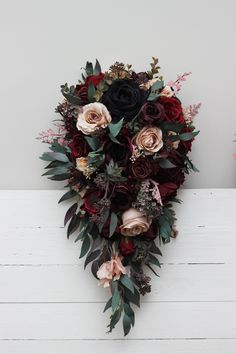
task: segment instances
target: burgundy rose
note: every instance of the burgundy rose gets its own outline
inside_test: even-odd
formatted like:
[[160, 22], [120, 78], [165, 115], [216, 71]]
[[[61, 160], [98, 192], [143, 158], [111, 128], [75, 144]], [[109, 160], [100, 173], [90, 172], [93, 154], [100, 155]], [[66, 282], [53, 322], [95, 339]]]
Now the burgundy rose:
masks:
[[140, 235], [143, 239], [144, 236], [146, 238], [144, 239], [151, 240], [155, 239], [158, 235], [158, 226], [156, 222], [154, 221], [153, 221], [150, 226], [148, 230], [146, 231], [148, 232], [143, 233]]
[[175, 183], [177, 185], [177, 189], [178, 188], [184, 183], [185, 177], [184, 173], [181, 168], [182, 167], [178, 167], [174, 168], [168, 168], [170, 169], [164, 168], [166, 169], [160, 168], [158, 174], [156, 178], [157, 182], [158, 182], [161, 184], [169, 182]]
[[180, 100], [175, 97], [171, 97], [161, 96], [158, 101], [160, 103], [163, 105], [165, 112], [165, 120], [168, 121], [174, 121], [180, 124], [184, 124], [185, 123], [185, 119], [184, 118], [181, 104]]
[[69, 146], [71, 149], [71, 151], [73, 158], [85, 157], [87, 156], [89, 151], [89, 147], [87, 143], [82, 134], [76, 134], [73, 138], [72, 142], [70, 142]]
[[140, 111], [139, 120], [143, 125], [147, 125], [155, 123], [163, 119], [164, 119], [165, 115], [164, 107], [159, 103], [156, 101], [154, 102], [146, 102], [142, 107]]
[[168, 183], [159, 184], [159, 191], [163, 202], [164, 202], [170, 198], [176, 196], [178, 187], [175, 183], [171, 182], [166, 182]]
[[121, 166], [126, 166], [132, 153], [132, 146], [131, 141], [129, 137], [123, 136], [119, 136], [118, 139], [121, 143], [122, 144], [118, 144], [108, 140], [107, 141], [104, 146], [104, 149], [106, 157], [106, 161], [108, 161], [108, 162], [112, 159]]
[[90, 190], [85, 194], [84, 199], [84, 203], [81, 208], [81, 210], [87, 211], [86, 212], [91, 215], [94, 214], [95, 214], [98, 212], [98, 208], [97, 208], [96, 204], [101, 198], [101, 197], [98, 190]]
[[120, 250], [123, 256], [128, 255], [134, 252], [135, 248], [135, 246], [133, 240], [130, 238], [126, 238], [120, 242], [119, 247]]
[[124, 182], [119, 184], [116, 184], [111, 201], [112, 201], [111, 207], [113, 211], [117, 212], [118, 211], [124, 211], [128, 209], [132, 206], [132, 203], [136, 197], [134, 194], [134, 189], [132, 183], [128, 182]]
[[89, 85], [92, 82], [95, 87], [104, 79], [104, 73], [100, 73], [99, 75], [91, 75], [87, 77], [84, 84], [78, 84], [76, 87], [77, 94], [81, 99], [83, 104], [87, 104], [88, 102], [87, 94]]
[[152, 166], [148, 158], [140, 157], [131, 164], [131, 173], [135, 179], [144, 179], [148, 177], [152, 172]]

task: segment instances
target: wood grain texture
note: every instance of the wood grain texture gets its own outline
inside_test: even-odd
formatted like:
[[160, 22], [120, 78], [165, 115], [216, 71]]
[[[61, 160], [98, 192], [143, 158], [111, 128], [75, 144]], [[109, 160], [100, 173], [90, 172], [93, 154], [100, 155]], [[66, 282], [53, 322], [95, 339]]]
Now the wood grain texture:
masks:
[[236, 252], [236, 189], [224, 190], [183, 190], [178, 194], [184, 203], [176, 206], [179, 236], [169, 244], [161, 247], [164, 256], [160, 258], [163, 267], [157, 271], [161, 278], [152, 277], [152, 294], [143, 298], [141, 309], [136, 311], [137, 316], [135, 328], [127, 338], [123, 339], [121, 326], [108, 336], [105, 331], [109, 315], [101, 313], [109, 294], [98, 286], [89, 269], [83, 271], [83, 262], [78, 259], [80, 244], [66, 239], [66, 232], [63, 226], [63, 220], [68, 204], [58, 206], [57, 202], [64, 191], [0, 191], [0, 353], [13, 354], [73, 354], [85, 351], [89, 354], [98, 354], [106, 352], [113, 354], [122, 352], [128, 354], [154, 353], [169, 354], [236, 354], [236, 284], [235, 280], [236, 266], [235, 256]]

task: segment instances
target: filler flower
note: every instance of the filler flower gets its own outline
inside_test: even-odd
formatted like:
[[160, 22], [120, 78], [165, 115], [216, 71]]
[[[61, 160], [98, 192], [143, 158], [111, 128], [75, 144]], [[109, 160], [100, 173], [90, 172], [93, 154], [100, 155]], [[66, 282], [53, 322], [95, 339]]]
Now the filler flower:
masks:
[[111, 260], [103, 263], [99, 268], [97, 272], [97, 276], [100, 280], [99, 285], [103, 285], [104, 287], [105, 288], [110, 286], [111, 279], [118, 280], [120, 279], [121, 274], [126, 274], [127, 272], [121, 261], [122, 261], [123, 257], [121, 257], [117, 254], [115, 254]]
[[109, 112], [105, 106], [101, 103], [91, 103], [83, 107], [81, 112], [79, 112], [77, 122], [77, 129], [81, 131], [86, 135], [89, 135], [93, 133], [97, 130], [101, 128], [106, 128], [109, 124], [111, 121], [111, 117]]
[[162, 130], [156, 127], [145, 127], [136, 135], [134, 140], [139, 150], [144, 150], [145, 155], [152, 155], [160, 150], [163, 146], [162, 135]]
[[135, 236], [145, 232], [148, 230], [151, 224], [151, 219], [147, 218], [143, 213], [138, 210], [134, 208], [130, 208], [122, 214], [122, 220], [123, 224], [120, 227], [121, 234], [125, 236]]

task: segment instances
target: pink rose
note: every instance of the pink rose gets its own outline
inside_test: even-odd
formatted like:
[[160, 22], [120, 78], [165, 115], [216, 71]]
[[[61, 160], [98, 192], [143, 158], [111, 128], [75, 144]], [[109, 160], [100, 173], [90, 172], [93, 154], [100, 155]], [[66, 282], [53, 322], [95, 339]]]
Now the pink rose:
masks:
[[152, 155], [160, 150], [163, 146], [162, 136], [162, 132], [159, 128], [155, 127], [145, 127], [135, 136], [134, 141], [137, 146], [139, 150], [143, 150], [146, 155]]
[[122, 261], [123, 257], [119, 257], [116, 253], [111, 260], [106, 262], [101, 265], [97, 272], [97, 276], [100, 280], [99, 285], [103, 285], [104, 287], [105, 288], [110, 286], [110, 283], [112, 279], [117, 280], [120, 278], [121, 274], [127, 274], [126, 268], [123, 265], [121, 261]]
[[91, 103], [86, 105], [83, 107], [81, 112], [79, 112], [77, 120], [77, 128], [78, 130], [83, 132], [85, 135], [89, 135], [93, 133], [97, 130], [101, 128], [106, 128], [109, 124], [111, 122], [111, 118], [110, 114], [107, 109], [106, 106], [101, 103], [95, 102], [96, 103]]

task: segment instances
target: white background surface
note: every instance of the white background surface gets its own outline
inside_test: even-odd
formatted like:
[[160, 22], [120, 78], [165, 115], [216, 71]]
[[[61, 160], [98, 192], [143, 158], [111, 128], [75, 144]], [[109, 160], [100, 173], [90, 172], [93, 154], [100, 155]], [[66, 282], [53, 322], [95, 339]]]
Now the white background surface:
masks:
[[162, 72], [167, 81], [186, 71], [192, 71], [193, 75], [185, 85], [180, 97], [187, 104], [201, 101], [203, 105], [195, 125], [202, 131], [196, 141], [192, 156], [201, 173], [189, 177], [185, 187], [236, 187], [236, 163], [232, 156], [236, 149], [233, 139], [236, 131], [235, 116], [235, 71], [236, 55], [235, 44], [236, 22], [236, 8], [234, 0], [185, 0], [171, 1], [149, 0], [143, 1], [103, 0], [99, 1], [71, 0], [64, 1], [60, 0], [39, 1], [33, 0], [0, 0], [0, 26], [1, 48], [0, 62], [1, 132], [1, 171], [0, 189], [45, 189], [58, 188], [59, 184], [40, 177], [44, 163], [37, 158], [46, 147], [34, 139], [40, 130], [49, 128], [55, 116], [54, 109], [60, 99], [60, 84], [67, 82], [71, 84], [79, 80], [80, 70], [87, 60], [94, 61], [97, 56], [105, 70], [116, 60], [132, 63], [137, 70], [147, 70], [151, 56], [159, 56], [162, 68]]
[[182, 190], [179, 196], [185, 202], [177, 207], [179, 236], [169, 244], [161, 247], [163, 253], [162, 268], [158, 270], [159, 278], [152, 276], [152, 293], [143, 298], [141, 309], [136, 309], [136, 324], [129, 336], [124, 339], [120, 325], [112, 334], [105, 334], [109, 314], [101, 313], [110, 294], [106, 290], [99, 288], [89, 269], [83, 270], [83, 260], [78, 260], [80, 244], [66, 239], [66, 232], [62, 225], [67, 205], [56, 205], [62, 191], [0, 191], [0, 353], [7, 354], [76, 354], [80, 353], [95, 354], [109, 353], [140, 354], [236, 354], [236, 288], [235, 277], [236, 229], [235, 208], [236, 190]]

